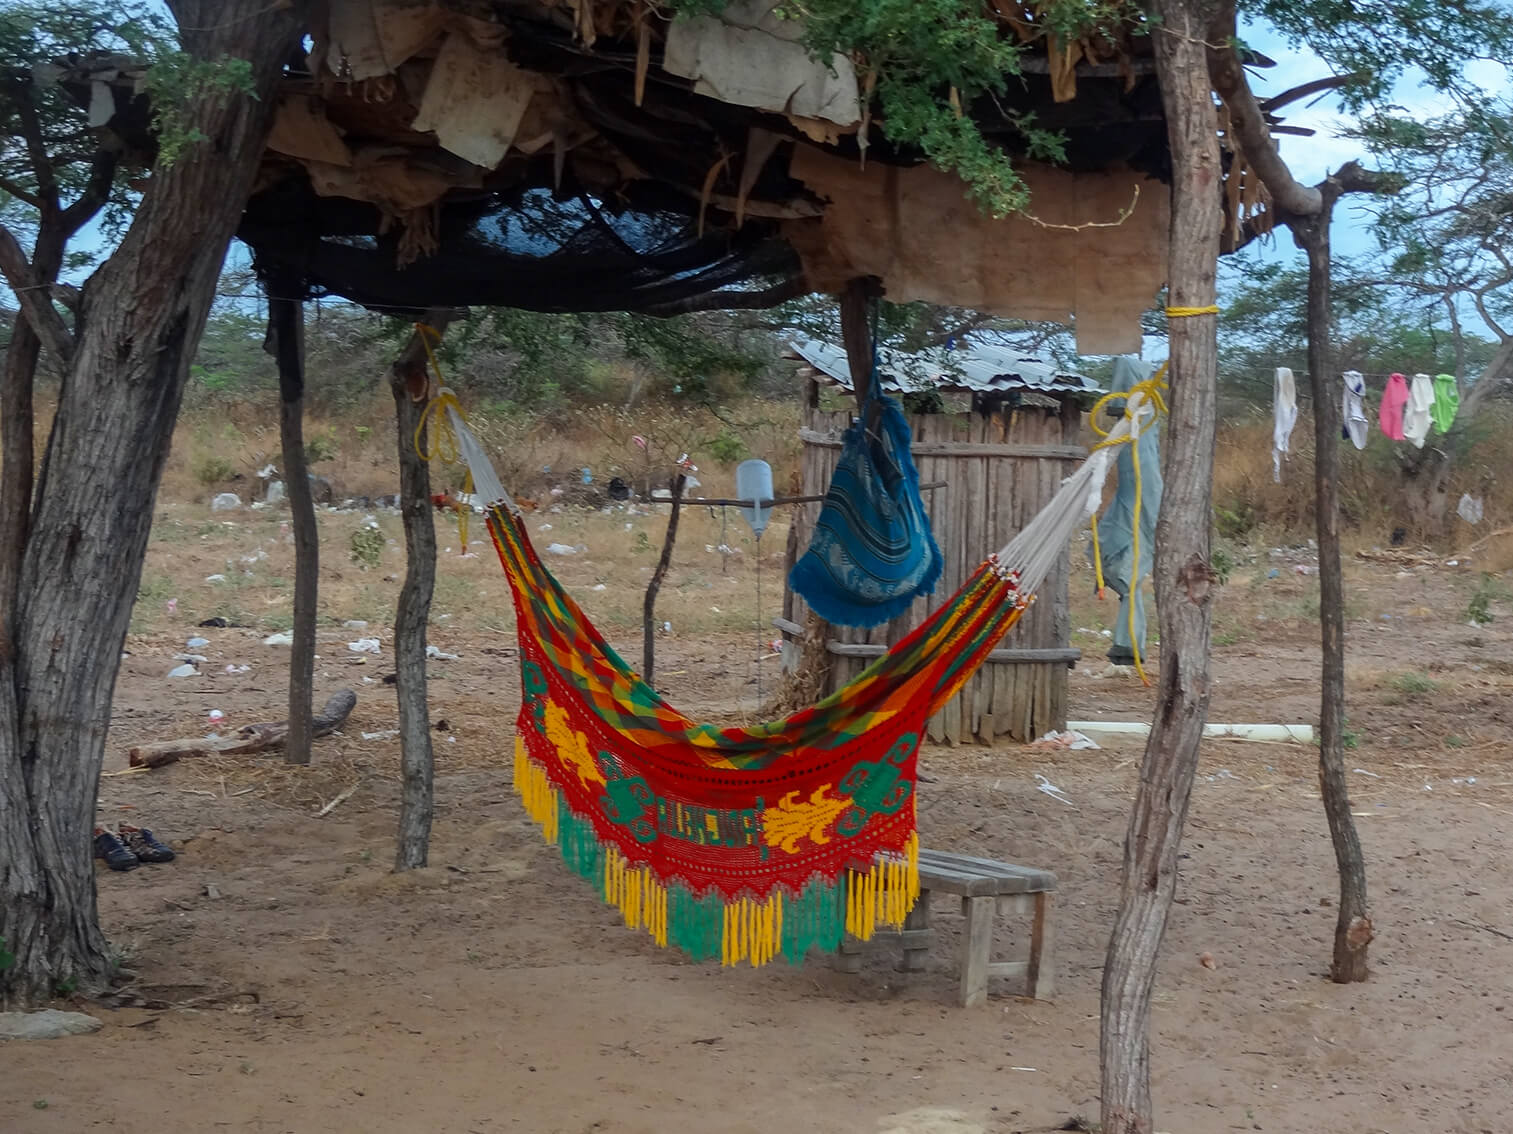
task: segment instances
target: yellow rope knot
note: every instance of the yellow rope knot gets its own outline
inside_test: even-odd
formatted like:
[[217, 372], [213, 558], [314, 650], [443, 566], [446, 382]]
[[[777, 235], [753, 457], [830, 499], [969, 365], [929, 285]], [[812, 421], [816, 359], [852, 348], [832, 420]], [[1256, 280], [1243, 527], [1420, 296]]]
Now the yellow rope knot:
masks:
[[[437, 384], [437, 393], [427, 403], [421, 413], [414, 435], [415, 452], [425, 461], [438, 461], [443, 464], [456, 464], [460, 458], [460, 445], [447, 410], [453, 411], [462, 422], [467, 423], [467, 416], [453, 390], [446, 386], [432, 343], [440, 341], [440, 333], [426, 324], [416, 322], [415, 330], [423, 345]], [[466, 555], [468, 546], [468, 516], [471, 504], [457, 507], [461, 555]], [[471, 469], [465, 473], [463, 492], [470, 496], [474, 492]]]
[[[1090, 426], [1102, 439], [1092, 447], [1094, 451], [1124, 444], [1130, 445], [1135, 490], [1132, 520], [1131, 577], [1129, 581], [1128, 626], [1136, 671], [1145, 685], [1150, 684], [1141, 661], [1139, 644], [1135, 631], [1134, 595], [1139, 583], [1140, 524], [1143, 490], [1138, 441], [1140, 437], [1144, 403], [1149, 403], [1157, 416], [1164, 416], [1169, 411], [1161, 392], [1169, 387], [1164, 379], [1169, 363], [1164, 363], [1151, 378], [1136, 384], [1127, 391], [1114, 391], [1099, 399], [1090, 413]], [[1117, 438], [1109, 437], [1111, 430], [1099, 426], [1098, 417], [1110, 401], [1124, 400], [1123, 417], [1130, 421], [1130, 431]], [[1091, 522], [1093, 553], [1098, 598], [1103, 599], [1105, 589], [1096, 513]], [[1196, 313], [1196, 309], [1176, 309], [1188, 313]]]

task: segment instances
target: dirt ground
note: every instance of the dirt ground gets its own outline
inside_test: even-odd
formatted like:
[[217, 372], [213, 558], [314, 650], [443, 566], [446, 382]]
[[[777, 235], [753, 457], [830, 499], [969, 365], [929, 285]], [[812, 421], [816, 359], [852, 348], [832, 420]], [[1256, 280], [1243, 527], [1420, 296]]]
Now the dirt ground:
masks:
[[[217, 1131], [524, 1132], [647, 1134], [675, 1129], [953, 1134], [1045, 1131], [1098, 1112], [1098, 989], [1140, 745], [1131, 741], [1081, 753], [1015, 746], [925, 749], [920, 819], [926, 844], [1053, 869], [1059, 876], [1055, 1001], [1035, 1003], [999, 987], [985, 1008], [955, 1007], [957, 910], [936, 905], [942, 935], [924, 973], [901, 975], [886, 948], [873, 951], [861, 976], [836, 974], [824, 960], [727, 971], [654, 948], [566, 870], [524, 817], [509, 787], [508, 754], [519, 687], [503, 579], [489, 557], [445, 560], [433, 642], [460, 657], [431, 666], [438, 765], [437, 818], [429, 870], [391, 875], [398, 783], [388, 629], [398, 550], [365, 573], [346, 560], [345, 540], [362, 516], [322, 515], [327, 554], [318, 692], [356, 687], [360, 702], [344, 734], [322, 741], [311, 769], [289, 769], [275, 759], [189, 761], [145, 774], [120, 774], [129, 743], [204, 732], [208, 710], [221, 709], [232, 726], [281, 716], [287, 650], [261, 642], [287, 610], [288, 540], [271, 514], [226, 521], [188, 505], [161, 513], [119, 686], [100, 805], [102, 820], [145, 823], [179, 847], [176, 863], [98, 877], [103, 922], [144, 996], [169, 1008], [86, 1007], [106, 1020], [96, 1035], [5, 1047], [0, 1056], [0, 1129], [12, 1134], [112, 1129], [120, 1134]], [[1243, 1131], [1423, 1134], [1504, 1134], [1512, 1129], [1513, 887], [1501, 867], [1513, 854], [1512, 602], [1471, 564], [1351, 563], [1349, 766], [1378, 930], [1368, 984], [1342, 988], [1327, 981], [1336, 878], [1309, 745], [1207, 742], [1155, 998], [1152, 1060], [1159, 1130], [1180, 1134]], [[1306, 551], [1262, 550], [1235, 568], [1218, 601], [1212, 722], [1316, 720], [1316, 588]], [[691, 528], [664, 603], [674, 630], [660, 644], [661, 683], [681, 707], [708, 712], [743, 712], [776, 663], [757, 661], [753, 549], [722, 569], [712, 518]], [[561, 557], [563, 577], [632, 657], [640, 574], [653, 557], [595, 555], [654, 518], [543, 518], [580, 553]], [[1151, 692], [1102, 660], [1112, 608], [1092, 602], [1079, 575], [1073, 623], [1086, 658], [1071, 677], [1075, 718], [1150, 719]], [[186, 636], [208, 637], [201, 677], [164, 679]], [[376, 631], [383, 654], [355, 655], [345, 643]], [[248, 625], [195, 631], [217, 609]], [[767, 602], [776, 613], [776, 560], [767, 559]], [[323, 819], [315, 812], [354, 783], [357, 791]], [[1037, 790], [1037, 773], [1064, 790], [1070, 804]], [[1003, 933], [1004, 955], [1021, 946], [1024, 926]], [[1479, 602], [1491, 622], [1467, 624]]]

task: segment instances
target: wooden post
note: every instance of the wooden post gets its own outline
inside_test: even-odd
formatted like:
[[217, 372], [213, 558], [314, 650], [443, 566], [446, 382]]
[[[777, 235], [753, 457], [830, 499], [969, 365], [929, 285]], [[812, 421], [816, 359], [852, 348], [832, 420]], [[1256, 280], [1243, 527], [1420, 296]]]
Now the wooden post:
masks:
[[304, 381], [304, 330], [302, 292], [305, 283], [297, 271], [282, 269], [269, 275], [269, 337], [277, 362], [280, 392], [280, 435], [287, 496], [295, 548], [295, 574], [292, 638], [288, 691], [288, 735], [285, 758], [287, 763], [305, 765], [311, 761], [314, 659], [319, 570], [318, 531], [302, 433]]
[[1339, 871], [1340, 892], [1330, 977], [1339, 984], [1366, 980], [1368, 973], [1368, 946], [1373, 937], [1373, 923], [1369, 915], [1364, 857], [1351, 812], [1344, 759], [1344, 604], [1339, 532], [1338, 455], [1340, 436], [1339, 407], [1329, 380], [1333, 373], [1330, 326], [1331, 251], [1329, 230], [1341, 183], [1332, 178], [1323, 183], [1323, 207], [1317, 215], [1290, 222], [1296, 242], [1307, 252], [1309, 267], [1307, 307], [1308, 356], [1315, 428], [1316, 527], [1319, 559], [1321, 645], [1320, 788]]
[[[1211, 603], [1217, 579], [1209, 563], [1217, 356], [1215, 314], [1170, 318], [1170, 416], [1163, 470], [1166, 488], [1156, 535], [1154, 572], [1161, 636], [1157, 705], [1127, 828], [1120, 899], [1103, 974], [1100, 1037], [1102, 1130], [1107, 1134], [1152, 1134], [1149, 1053], [1150, 1004], [1159, 951], [1175, 892], [1179, 852], [1210, 695]], [[1172, 307], [1202, 310], [1215, 303], [1219, 246], [1222, 169], [1205, 51], [1215, 6], [1198, 0], [1154, 0], [1152, 8], [1159, 21], [1152, 38], [1170, 141], [1172, 168], [1168, 302]]]
[[643, 667], [642, 678], [649, 685], [654, 687], [655, 622], [655, 601], [669, 566], [676, 538], [681, 502], [687, 477], [681, 471], [673, 481], [671, 487], [671, 510], [660, 557], [647, 588], [643, 606]]
[[[436, 546], [428, 464], [416, 450], [415, 437], [429, 392], [430, 375], [426, 345], [417, 329], [391, 369], [391, 387], [395, 401], [402, 515], [406, 544], [406, 572], [396, 610], [394, 646], [402, 764], [402, 796], [395, 864], [396, 872], [427, 865], [429, 838], [432, 823], [434, 762], [429, 717], [426, 666], [427, 627], [435, 580]], [[446, 310], [429, 311], [424, 324], [435, 331], [437, 340], [457, 313]]]

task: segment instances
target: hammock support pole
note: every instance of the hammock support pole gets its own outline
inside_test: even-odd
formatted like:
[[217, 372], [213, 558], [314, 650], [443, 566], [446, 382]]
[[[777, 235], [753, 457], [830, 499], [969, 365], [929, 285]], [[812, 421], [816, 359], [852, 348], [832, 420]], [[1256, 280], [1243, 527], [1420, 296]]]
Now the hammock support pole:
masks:
[[269, 305], [267, 348], [274, 353], [278, 372], [280, 404], [279, 425], [286, 492], [291, 511], [291, 526], [295, 549], [295, 575], [291, 655], [288, 686], [288, 728], [285, 759], [289, 764], [308, 765], [312, 757], [313, 723], [313, 677], [319, 569], [318, 530], [303, 438], [304, 354], [304, 312], [302, 300], [293, 297], [301, 294], [305, 284], [296, 271], [281, 269], [268, 279]]
[[646, 591], [643, 608], [643, 656], [642, 675], [647, 684], [654, 686], [655, 618], [655, 600], [669, 567], [676, 538], [683, 493], [686, 483], [686, 475], [680, 472], [671, 484], [671, 510], [660, 557]]
[[[402, 792], [395, 864], [396, 872], [426, 866], [434, 807], [433, 792], [434, 762], [430, 727], [426, 670], [427, 627], [435, 580], [436, 545], [428, 462], [416, 449], [415, 439], [429, 391], [430, 377], [427, 367], [427, 345], [417, 328], [391, 368], [390, 381], [395, 402], [402, 520], [406, 547], [406, 573], [396, 608], [394, 648], [402, 769]], [[433, 343], [459, 313], [449, 310], [428, 311], [424, 324], [435, 332]]]

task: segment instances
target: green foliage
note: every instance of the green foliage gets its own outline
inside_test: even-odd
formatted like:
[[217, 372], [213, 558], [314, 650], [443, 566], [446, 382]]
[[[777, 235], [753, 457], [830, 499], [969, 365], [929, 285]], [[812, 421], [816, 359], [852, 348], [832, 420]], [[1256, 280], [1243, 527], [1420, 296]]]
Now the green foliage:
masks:
[[1237, 563], [1234, 554], [1225, 544], [1216, 544], [1211, 548], [1210, 559], [1210, 564], [1216, 575], [1221, 586], [1227, 584]]
[[1391, 685], [1394, 690], [1406, 696], [1419, 696], [1429, 694], [1438, 690], [1438, 684], [1422, 673], [1410, 671], [1396, 675], [1392, 680]]
[[202, 103], [216, 101], [235, 93], [250, 94], [253, 88], [251, 64], [245, 60], [225, 56], [212, 60], [199, 59], [186, 51], [164, 51], [147, 71], [143, 86], [151, 101], [151, 124], [158, 141], [157, 166], [162, 169], [173, 165], [192, 147], [208, 139], [193, 123], [192, 114]]
[[[853, 60], [864, 91], [874, 89], [882, 133], [897, 146], [916, 147], [933, 166], [960, 176], [978, 207], [995, 218], [1026, 209], [1029, 195], [1007, 152], [986, 138], [970, 110], [980, 100], [993, 103], [1001, 121], [1013, 130], [1024, 154], [1040, 160], [1065, 160], [1061, 136], [1038, 127], [1031, 115], [1019, 113], [996, 101], [1006, 90], [1006, 79], [1021, 74], [1020, 59], [1027, 47], [1017, 42], [986, 5], [966, 0], [790, 0], [777, 9], [781, 17], [803, 20], [803, 42], [816, 59], [828, 62], [838, 54]], [[1121, 0], [1048, 0], [1039, 7], [1035, 31], [1063, 42], [1141, 30], [1139, 7]], [[676, 0], [674, 7], [684, 14], [715, 14], [724, 7], [723, 0]]]
[[1214, 520], [1215, 528], [1219, 535], [1228, 540], [1242, 541], [1253, 531], [1257, 524], [1257, 518], [1252, 505], [1246, 501], [1236, 502], [1233, 508], [1215, 505], [1214, 510]]
[[381, 530], [374, 524], [367, 523], [352, 532], [350, 539], [350, 554], [352, 562], [365, 569], [375, 569], [379, 566], [386, 544], [386, 540]]
[[735, 463], [750, 457], [750, 451], [744, 439], [727, 426], [717, 435], [706, 443], [705, 448], [716, 461], [727, 464]]
[[1490, 624], [1494, 619], [1490, 606], [1492, 599], [1502, 596], [1503, 590], [1495, 581], [1492, 575], [1483, 573], [1479, 582], [1468, 602], [1467, 609], [1468, 621], [1479, 626]]
[[308, 464], [313, 464], [334, 459], [338, 456], [340, 449], [334, 430], [327, 430], [305, 439], [304, 444], [305, 459]]
[[229, 459], [215, 454], [206, 454], [197, 459], [194, 465], [193, 472], [197, 481], [208, 487], [223, 483], [231, 478], [235, 473], [235, 467]]

